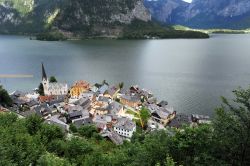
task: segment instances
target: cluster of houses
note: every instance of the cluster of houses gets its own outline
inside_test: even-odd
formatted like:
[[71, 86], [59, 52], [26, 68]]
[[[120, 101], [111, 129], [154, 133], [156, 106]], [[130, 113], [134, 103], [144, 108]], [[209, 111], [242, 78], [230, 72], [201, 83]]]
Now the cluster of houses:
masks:
[[170, 107], [166, 101], [157, 102], [157, 100], [152, 93], [137, 86], [133, 86], [127, 89], [123, 88], [122, 84], [110, 86], [108, 83], [104, 82], [100, 84], [96, 84], [92, 85], [85, 81], [78, 81], [69, 88], [67, 84], [55, 83], [50, 83], [45, 71], [43, 64], [42, 67], [42, 82], [44, 89], [44, 97], [35, 92], [29, 93], [24, 93], [17, 90], [10, 95], [14, 102], [14, 106], [18, 114], [24, 117], [27, 117], [33, 114], [36, 114], [44, 119], [46, 123], [53, 124], [60, 127], [67, 133], [71, 124], [78, 128], [85, 125], [95, 125], [102, 136], [109, 139], [116, 144], [122, 144], [124, 140], [129, 140], [133, 135], [136, 130], [136, 124], [135, 120], [139, 118], [134, 115], [139, 115], [142, 108], [146, 108], [149, 112], [151, 116], [148, 128], [152, 129], [157, 129], [156, 126], [163, 126], [180, 127], [183, 123], [187, 124], [195, 121], [199, 123], [206, 123], [209, 119], [209, 117], [201, 117], [197, 115], [192, 115], [191, 117], [177, 114], [172, 107]]

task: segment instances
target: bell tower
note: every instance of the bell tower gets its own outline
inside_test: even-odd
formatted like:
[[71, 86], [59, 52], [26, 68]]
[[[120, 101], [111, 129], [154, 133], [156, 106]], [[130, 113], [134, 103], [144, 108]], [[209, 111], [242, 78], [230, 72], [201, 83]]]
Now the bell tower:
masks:
[[47, 95], [48, 95], [49, 80], [48, 80], [45, 70], [43, 63], [42, 64], [42, 82], [44, 90], [44, 94]]

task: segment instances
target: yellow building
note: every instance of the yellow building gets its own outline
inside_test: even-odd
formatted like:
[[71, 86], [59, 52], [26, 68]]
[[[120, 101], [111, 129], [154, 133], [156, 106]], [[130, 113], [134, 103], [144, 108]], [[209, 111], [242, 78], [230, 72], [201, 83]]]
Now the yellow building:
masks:
[[71, 87], [70, 92], [71, 98], [76, 98], [76, 99], [80, 97], [81, 94], [89, 90], [90, 88], [90, 84], [88, 82], [84, 81], [81, 81], [83, 80], [77, 82]]

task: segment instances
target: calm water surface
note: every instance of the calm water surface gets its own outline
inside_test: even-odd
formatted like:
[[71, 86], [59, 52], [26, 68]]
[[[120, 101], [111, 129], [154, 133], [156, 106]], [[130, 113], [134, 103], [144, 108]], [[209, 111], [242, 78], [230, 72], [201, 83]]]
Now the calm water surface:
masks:
[[0, 36], [0, 74], [32, 74], [35, 78], [17, 79], [6, 79], [0, 78], [1, 83], [10, 92], [17, 89], [26, 91], [36, 88], [41, 79], [41, 62], [44, 62], [47, 71], [47, 75], [55, 75], [60, 82], [66, 82], [71, 84], [76, 80], [87, 80], [92, 83], [99, 82], [105, 79], [113, 84], [123, 82], [127, 85], [132, 85], [136, 84], [151, 90], [158, 98], [166, 100], [180, 112], [205, 114], [212, 115], [214, 108], [220, 105], [220, 95], [231, 97], [231, 91], [239, 86], [246, 87], [250, 84], [250, 35], [213, 35], [210, 39], [198, 40], [187, 40], [183, 39], [175, 40], [110, 41], [104, 40], [96, 40], [57, 42], [30, 41], [28, 37], [12, 36]]

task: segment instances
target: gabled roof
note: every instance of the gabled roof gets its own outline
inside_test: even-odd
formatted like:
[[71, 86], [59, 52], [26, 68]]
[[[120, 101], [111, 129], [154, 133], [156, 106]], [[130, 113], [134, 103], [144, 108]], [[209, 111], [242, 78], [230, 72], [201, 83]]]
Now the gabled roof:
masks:
[[158, 105], [154, 104], [149, 104], [147, 107], [150, 112], [153, 116], [158, 116], [158, 118], [165, 119], [169, 117], [169, 115], [173, 114], [174, 112], [174, 111], [173, 107], [159, 107]]
[[42, 105], [41, 105], [37, 107], [35, 107], [35, 111], [39, 114], [40, 113], [43, 115], [44, 112], [51, 113], [52, 113], [51, 109], [45, 104], [44, 104]]
[[168, 105], [168, 102], [163, 100], [164, 101], [161, 101], [160, 103], [156, 104], [161, 107], [164, 107]]
[[37, 101], [33, 100], [30, 101], [26, 103], [29, 107], [32, 107], [39, 104]]
[[168, 124], [168, 126], [173, 127], [179, 128], [183, 125], [188, 125], [192, 123], [191, 116], [184, 114], [177, 114], [175, 118]]
[[170, 113], [169, 112], [165, 112], [161, 110], [157, 110], [153, 113], [151, 114], [154, 115], [158, 115], [161, 119], [165, 119], [169, 117]]
[[93, 122], [91, 118], [87, 116], [85, 117], [84, 117], [77, 119], [76, 119], [71, 122], [78, 128], [82, 126], [83, 125], [92, 124]]
[[96, 115], [94, 119], [93, 120], [94, 123], [102, 123], [106, 124], [112, 122], [112, 117], [111, 116], [103, 115]]
[[54, 115], [56, 116], [53, 116], [46, 120], [47, 122], [47, 123], [56, 125], [60, 127], [64, 130], [68, 130], [69, 126], [69, 125], [59, 119], [59, 115]]
[[98, 101], [106, 102], [109, 103], [110, 102], [110, 98], [102, 96], [99, 96], [98, 99]]
[[110, 103], [107, 108], [107, 109], [110, 115], [111, 114], [116, 115], [122, 108], [123, 106], [119, 103], [115, 101], [111, 103]]
[[115, 132], [113, 131], [112, 131], [108, 133], [108, 137], [114, 144], [119, 145], [123, 144], [123, 140], [122, 137]]
[[123, 94], [122, 96], [121, 94], [121, 98], [122, 98], [129, 101], [134, 102], [140, 102], [141, 101], [139, 96], [135, 95], [127, 95]]
[[68, 112], [71, 113], [77, 111], [83, 111], [83, 109], [80, 105], [76, 105], [74, 106], [69, 106], [68, 108]]
[[69, 118], [79, 117], [82, 116], [82, 111], [74, 111], [69, 113]]
[[98, 91], [100, 94], [103, 94], [108, 90], [109, 86], [105, 84], [101, 86]]
[[119, 89], [119, 87], [117, 86], [112, 86], [109, 88], [108, 89], [105, 93], [110, 95], [113, 96]]
[[10, 94], [11, 97], [21, 97], [26, 95], [26, 93], [18, 90], [15, 91]]
[[85, 108], [89, 107], [89, 106], [91, 102], [91, 101], [88, 97], [85, 97], [81, 98], [75, 102], [74, 103], [74, 104], [79, 105]]
[[131, 120], [127, 118], [119, 118], [117, 122], [114, 126], [115, 127], [120, 128], [118, 129], [131, 130], [129, 131], [133, 130], [134, 126], [135, 128], [136, 126], [135, 122], [134, 122]]

